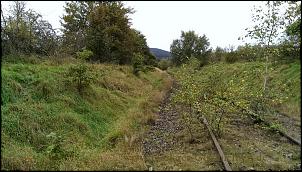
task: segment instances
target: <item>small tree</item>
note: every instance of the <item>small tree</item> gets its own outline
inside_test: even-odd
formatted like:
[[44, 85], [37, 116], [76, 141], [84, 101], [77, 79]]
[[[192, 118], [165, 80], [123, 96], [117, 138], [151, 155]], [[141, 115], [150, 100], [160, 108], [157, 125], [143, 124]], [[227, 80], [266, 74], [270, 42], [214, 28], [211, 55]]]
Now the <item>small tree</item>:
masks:
[[282, 29], [284, 25], [284, 19], [280, 14], [280, 9], [279, 9], [282, 3], [283, 2], [273, 1], [267, 1], [265, 5], [266, 5], [266, 9], [265, 10], [262, 6], [258, 8], [253, 15], [252, 19], [256, 24], [255, 26], [250, 29], [245, 29], [249, 31], [246, 37], [250, 37], [257, 40], [259, 44], [261, 47], [265, 47], [265, 71], [263, 85], [263, 92], [265, 93], [267, 89], [268, 71], [269, 59], [270, 61], [273, 52], [271, 51], [270, 47], [274, 44], [274, 40], [279, 34], [279, 29]]
[[88, 87], [95, 81], [96, 77], [96, 76], [92, 71], [87, 64], [77, 64], [79, 65], [71, 66], [69, 69], [67, 73], [67, 78], [70, 83], [76, 86], [77, 89], [80, 95], [83, 96], [83, 93], [84, 89]]
[[172, 57], [172, 61], [177, 65], [179, 65], [188, 61], [190, 57], [195, 57], [201, 61], [201, 63], [205, 63], [206, 62], [207, 54], [207, 50], [209, 46], [209, 42], [207, 37], [204, 34], [202, 37], [197, 35], [194, 31], [189, 31], [187, 32], [181, 31], [181, 38], [179, 39], [173, 40], [172, 45], [171, 43], [170, 49]]

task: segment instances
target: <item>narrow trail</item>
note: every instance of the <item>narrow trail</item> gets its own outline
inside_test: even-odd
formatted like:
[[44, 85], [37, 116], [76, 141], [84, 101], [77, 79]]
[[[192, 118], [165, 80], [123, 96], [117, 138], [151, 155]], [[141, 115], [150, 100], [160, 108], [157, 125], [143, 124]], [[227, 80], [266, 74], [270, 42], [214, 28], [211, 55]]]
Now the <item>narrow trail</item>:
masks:
[[175, 109], [171, 108], [171, 95], [176, 86], [176, 82], [174, 80], [173, 84], [172, 89], [166, 96], [164, 100], [159, 109], [159, 116], [150, 130], [147, 134], [147, 136], [144, 142], [143, 141], [144, 149], [144, 154], [160, 153], [160, 152], [168, 150], [171, 150], [173, 146], [176, 142], [175, 137], [173, 137], [174, 134], [181, 130], [181, 126], [178, 122], [179, 114]]

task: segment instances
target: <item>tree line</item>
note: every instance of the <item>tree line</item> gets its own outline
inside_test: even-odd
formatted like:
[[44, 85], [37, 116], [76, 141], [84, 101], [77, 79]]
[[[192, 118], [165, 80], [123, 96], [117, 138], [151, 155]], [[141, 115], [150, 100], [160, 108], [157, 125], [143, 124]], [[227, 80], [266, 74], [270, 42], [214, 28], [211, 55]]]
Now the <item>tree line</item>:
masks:
[[[64, 8], [65, 12], [60, 22], [62, 26], [61, 30], [62, 34], [58, 34], [59, 29], [54, 29], [50, 23], [42, 18], [43, 17], [32, 9], [26, 10], [26, 3], [22, 1], [14, 1], [12, 6], [6, 15], [1, 11], [1, 36], [2, 42], [1, 46], [3, 55], [16, 54], [34, 54], [46, 56], [64, 56], [69, 55], [79, 57], [89, 61], [100, 62], [106, 62], [120, 64], [133, 64], [139, 71], [142, 65], [151, 65], [156, 66], [157, 62], [155, 56], [151, 54], [144, 35], [138, 30], [131, 28], [131, 24], [129, 14], [133, 14], [134, 10], [129, 7], [125, 7], [121, 1], [76, 1], [66, 2]], [[295, 59], [299, 56], [301, 41], [300, 31], [301, 25], [301, 3], [293, 1], [280, 2], [274, 1], [266, 3], [266, 9], [256, 8], [253, 17], [255, 23], [254, 27], [247, 29], [247, 37], [258, 40], [258, 44], [254, 45], [247, 44], [239, 47], [235, 50], [231, 46], [228, 50], [217, 46], [215, 49], [210, 48], [210, 42], [206, 35], [200, 36], [193, 31], [181, 31], [180, 39], [175, 39], [171, 44], [170, 49], [172, 57], [172, 64], [179, 65], [188, 61], [191, 57], [195, 57], [200, 60], [200, 67], [210, 62], [214, 62], [224, 60], [230, 63], [240, 60], [247, 60], [249, 61], [262, 59], [269, 54], [274, 54], [269, 59], [282, 60]], [[274, 44], [273, 39], [279, 36], [278, 28], [285, 28], [284, 36], [279, 43]], [[280, 8], [283, 4], [287, 5], [285, 13], [281, 13]]]
[[[209, 48], [210, 44], [209, 40], [206, 35], [200, 36], [193, 31], [186, 31], [188, 32], [181, 31], [180, 39], [175, 39], [170, 46], [170, 49], [174, 65], [179, 65], [187, 62], [192, 57], [199, 59], [201, 67], [210, 62], [215, 62], [224, 61], [228, 63], [232, 63], [238, 61], [247, 61], [264, 60], [267, 64], [269, 59], [271, 61], [288, 62], [300, 58], [301, 34], [300, 36], [301, 20], [301, 3], [296, 1], [266, 1], [264, 6], [256, 7], [254, 9], [253, 15], [254, 27], [246, 29], [247, 33], [244, 37], [254, 39], [258, 42], [254, 45], [246, 43], [244, 44], [246, 45], [238, 46], [236, 50], [235, 47], [231, 46], [227, 48], [217, 47], [215, 49]], [[285, 12], [282, 12], [282, 8], [286, 8]], [[244, 40], [241, 36], [238, 40]], [[283, 29], [282, 33], [279, 31]]]
[[[252, 19], [255, 25], [252, 27], [246, 29], [247, 33], [245, 36], [256, 40], [258, 42], [253, 45], [247, 44], [240, 46], [235, 50], [233, 46], [225, 49], [218, 47], [214, 50], [208, 48], [210, 43], [204, 34], [202, 37], [198, 35], [193, 31], [181, 32], [181, 38], [173, 41], [170, 47], [172, 58], [172, 62], [176, 65], [184, 64], [193, 58], [199, 59], [199, 68], [210, 62], [214, 63], [217, 62], [224, 61], [228, 63], [233, 63], [237, 61], [260, 61], [264, 62], [265, 70], [264, 68], [263, 85], [263, 95], [268, 98], [269, 94], [269, 90], [268, 86], [269, 78], [269, 72], [268, 68], [278, 63], [287, 63], [300, 58], [301, 34], [300, 36], [301, 22], [301, 2], [289, 1], [284, 2], [278, 1], [266, 1], [264, 5], [256, 8], [255, 6]], [[282, 12], [282, 8], [284, 9], [285, 6], [285, 12]], [[164, 67], [167, 68], [166, 64]]]
[[54, 54], [54, 53], [58, 46], [59, 38], [55, 30], [48, 21], [44, 20], [41, 15], [36, 12], [32, 10], [26, 10], [25, 7], [26, 7], [25, 2], [14, 1], [12, 8], [8, 11], [9, 13], [8, 15], [4, 15], [1, 7], [1, 28], [2, 52], [4, 55], [21, 53], [24, 54], [29, 54], [33, 53], [47, 55]]
[[2, 49], [3, 55], [16, 54], [24, 54], [28, 55], [33, 54], [50, 56], [59, 55], [70, 55], [75, 56], [82, 52], [92, 53], [87, 60], [101, 62], [106, 62], [120, 64], [131, 64], [134, 56], [142, 56], [141, 63], [148, 65], [155, 65], [156, 59], [149, 51], [145, 36], [141, 32], [130, 27], [131, 23], [128, 15], [134, 13], [133, 8], [126, 8], [121, 1], [110, 2], [106, 1], [102, 2], [98, 1], [76, 1], [66, 2], [64, 7], [65, 13], [60, 22], [62, 26], [62, 35], [58, 34], [58, 30], [52, 28], [52, 25], [47, 21], [43, 19], [41, 15], [31, 9], [26, 10], [26, 3], [22, 1], [14, 1], [12, 6], [5, 16], [1, 8], [1, 29]]

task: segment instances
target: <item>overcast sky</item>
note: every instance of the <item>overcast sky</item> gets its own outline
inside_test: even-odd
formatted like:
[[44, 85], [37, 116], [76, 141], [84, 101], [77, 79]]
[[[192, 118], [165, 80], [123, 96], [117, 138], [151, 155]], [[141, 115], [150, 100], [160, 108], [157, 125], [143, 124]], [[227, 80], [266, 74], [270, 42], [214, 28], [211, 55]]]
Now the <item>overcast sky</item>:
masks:
[[[245, 28], [252, 25], [251, 18], [253, 5], [258, 5], [262, 2], [248, 1], [168, 1], [129, 1], [124, 2], [126, 7], [131, 6], [136, 12], [130, 15], [133, 29], [134, 28], [140, 31], [146, 36], [149, 47], [154, 48], [158, 48], [169, 51], [170, 45], [174, 39], [180, 38], [181, 30], [185, 31], [194, 30], [197, 34], [201, 35], [205, 34], [209, 39], [212, 48], [219, 46], [223, 48], [232, 45], [236, 46], [243, 44], [242, 41], [238, 41], [238, 36], [245, 36]], [[61, 26], [59, 21], [64, 12], [64, 1], [30, 1], [25, 3], [27, 4], [27, 9], [30, 8], [41, 14], [47, 20], [53, 25], [53, 28], [60, 28]], [[2, 8], [7, 9], [11, 2], [1, 1]]]

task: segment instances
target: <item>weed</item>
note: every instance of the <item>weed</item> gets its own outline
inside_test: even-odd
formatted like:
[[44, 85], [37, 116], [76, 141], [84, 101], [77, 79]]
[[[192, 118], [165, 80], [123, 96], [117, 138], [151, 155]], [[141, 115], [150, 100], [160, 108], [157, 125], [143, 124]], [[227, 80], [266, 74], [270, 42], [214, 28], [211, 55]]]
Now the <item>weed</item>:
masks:
[[270, 131], [274, 132], [278, 132], [282, 130], [284, 128], [280, 125], [282, 124], [276, 123], [272, 123], [267, 126], [264, 126], [264, 128], [269, 130]]
[[55, 89], [49, 82], [45, 81], [40, 81], [36, 88], [38, 95], [38, 97], [48, 100], [50, 97], [51, 96], [53, 95]]

